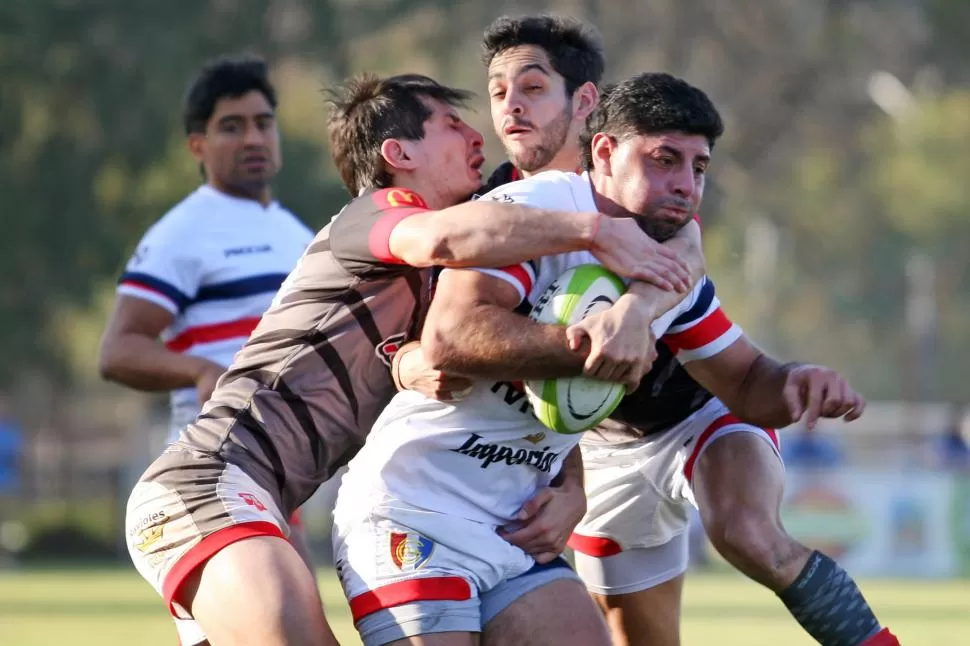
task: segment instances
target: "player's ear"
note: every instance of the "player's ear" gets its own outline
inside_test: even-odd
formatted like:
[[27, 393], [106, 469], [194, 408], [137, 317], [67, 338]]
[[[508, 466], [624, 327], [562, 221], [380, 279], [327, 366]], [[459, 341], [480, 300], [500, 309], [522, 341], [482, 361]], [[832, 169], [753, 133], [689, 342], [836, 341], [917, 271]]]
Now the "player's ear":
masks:
[[612, 136], [602, 132], [598, 132], [592, 136], [590, 147], [591, 149], [592, 165], [597, 172], [607, 176], [612, 176], [612, 155], [616, 147], [616, 141]]
[[385, 161], [392, 170], [413, 170], [416, 166], [414, 151], [410, 149], [409, 142], [396, 139], [385, 139], [381, 146], [381, 155]]
[[203, 163], [204, 150], [206, 138], [204, 133], [200, 132], [192, 132], [187, 136], [186, 145], [189, 151], [199, 163]]
[[573, 95], [573, 105], [574, 117], [585, 122], [586, 119], [599, 103], [599, 95], [597, 87], [591, 82], [587, 82], [577, 88]]

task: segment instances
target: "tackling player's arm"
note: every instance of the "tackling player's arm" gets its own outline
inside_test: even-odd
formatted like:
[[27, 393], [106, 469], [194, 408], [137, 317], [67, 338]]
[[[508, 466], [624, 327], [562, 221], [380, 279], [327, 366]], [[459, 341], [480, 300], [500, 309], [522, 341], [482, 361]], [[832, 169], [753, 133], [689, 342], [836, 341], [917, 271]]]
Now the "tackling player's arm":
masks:
[[[690, 290], [706, 275], [706, 261], [703, 252], [700, 226], [695, 219], [687, 224], [672, 238], [664, 243], [667, 248], [675, 252], [688, 268], [688, 286]], [[651, 313], [653, 319], [674, 308], [683, 298], [682, 294], [659, 288], [653, 284], [641, 281], [634, 281], [629, 287], [624, 297], [632, 299]]]
[[159, 335], [174, 321], [174, 315], [167, 309], [153, 302], [129, 295], [119, 294], [102, 338], [98, 361], [99, 372], [102, 378], [121, 383], [135, 389], [147, 391], [165, 391], [181, 388], [199, 386], [201, 391], [209, 380], [213, 385], [224, 368], [203, 358], [189, 356], [168, 350], [158, 341]]
[[742, 334], [736, 341], [715, 355], [705, 359], [687, 362], [683, 365], [692, 377], [716, 396], [736, 415], [750, 423], [766, 427], [779, 428], [795, 423], [804, 416], [809, 427], [813, 427], [819, 418], [844, 418], [849, 421], [859, 418], [865, 407], [865, 401], [836, 371], [820, 366], [797, 363], [780, 363], [757, 348]]
[[468, 202], [437, 211], [422, 210], [400, 219], [389, 232], [387, 245], [390, 255], [404, 263], [419, 267], [499, 267], [518, 263], [542, 256], [588, 249], [609, 269], [621, 275], [651, 283], [663, 290], [688, 291], [689, 267], [679, 256], [676, 246], [663, 245], [648, 238], [631, 218], [611, 218], [595, 212], [578, 212], [542, 209], [521, 204], [484, 199]]

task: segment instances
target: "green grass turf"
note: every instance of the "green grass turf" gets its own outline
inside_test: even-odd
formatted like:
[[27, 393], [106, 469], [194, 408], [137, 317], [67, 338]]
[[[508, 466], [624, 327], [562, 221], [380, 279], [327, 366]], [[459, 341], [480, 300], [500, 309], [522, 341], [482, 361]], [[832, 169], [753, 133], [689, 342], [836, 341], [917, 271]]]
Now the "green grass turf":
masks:
[[[61, 643], [76, 646], [176, 646], [173, 630], [160, 598], [130, 569], [53, 569], [0, 572], [0, 646], [50, 646]], [[683, 617], [683, 643], [687, 646], [716, 644], [720, 646], [810, 646], [814, 642], [804, 635], [771, 593], [735, 574], [691, 574], [687, 580]], [[970, 581], [904, 581], [879, 579], [862, 581], [864, 591], [883, 622], [892, 627], [905, 646], [947, 646], [970, 643]], [[319, 579], [331, 624], [343, 646], [359, 644], [333, 571], [320, 570]]]

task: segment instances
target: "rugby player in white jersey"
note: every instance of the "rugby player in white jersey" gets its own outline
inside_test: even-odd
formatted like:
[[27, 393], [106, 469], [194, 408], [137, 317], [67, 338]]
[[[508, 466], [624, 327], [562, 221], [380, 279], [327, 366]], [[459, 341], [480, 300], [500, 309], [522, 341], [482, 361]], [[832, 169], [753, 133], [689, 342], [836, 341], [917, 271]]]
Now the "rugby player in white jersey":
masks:
[[[839, 632], [853, 625], [868, 626], [850, 641], [871, 633], [867, 644], [895, 644], [895, 636], [880, 627], [852, 578], [831, 560], [806, 548], [784, 530], [778, 517], [784, 479], [774, 431], [740, 421], [683, 369], [666, 343], [659, 343], [657, 361], [638, 389], [626, 398], [614, 418], [582, 440], [590, 509], [570, 543], [576, 550], [577, 569], [608, 619], [615, 644], [679, 644], [681, 594], [687, 562], [687, 505], [697, 505], [715, 548], [735, 567], [776, 593], [803, 628], [824, 645], [840, 644], [846, 637]], [[511, 159], [494, 171], [487, 184], [490, 188], [549, 169], [568, 170], [579, 164], [579, 136], [570, 126], [602, 75], [602, 49], [594, 29], [577, 21], [553, 16], [529, 16], [498, 19], [487, 29], [483, 43], [488, 74], [493, 124]], [[584, 510], [564, 486], [545, 488], [523, 506], [524, 523], [506, 537], [544, 552], [559, 553]], [[397, 357], [399, 385], [448, 399], [456, 389], [468, 387], [457, 376], [430, 369], [415, 344], [408, 344]], [[850, 621], [821, 625], [812, 619], [820, 608], [825, 616], [834, 611], [851, 614]], [[841, 605], [828, 591], [836, 586], [855, 603]], [[616, 469], [616, 460], [634, 465], [625, 470]], [[808, 574], [815, 574], [811, 584], [800, 585]]]
[[[208, 63], [191, 84], [185, 98], [183, 117], [188, 149], [200, 165], [206, 182], [177, 204], [144, 234], [119, 281], [117, 298], [102, 341], [98, 366], [103, 377], [143, 391], [170, 391], [171, 416], [167, 442], [175, 441], [181, 429], [194, 420], [223, 372], [254, 329], [282, 283], [312, 239], [314, 234], [290, 212], [272, 199], [270, 184], [281, 167], [280, 143], [275, 115], [276, 93], [268, 77], [265, 61], [253, 58], [225, 58]], [[298, 511], [291, 518], [291, 541], [312, 570], [312, 563]], [[176, 621], [182, 645], [189, 646], [205, 640], [193, 621]]]

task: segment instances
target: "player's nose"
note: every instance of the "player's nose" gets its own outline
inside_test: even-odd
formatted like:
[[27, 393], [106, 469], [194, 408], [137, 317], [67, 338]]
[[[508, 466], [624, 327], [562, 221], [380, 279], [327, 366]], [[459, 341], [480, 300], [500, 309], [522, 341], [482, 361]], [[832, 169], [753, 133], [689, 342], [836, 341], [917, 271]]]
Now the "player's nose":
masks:
[[668, 186], [671, 193], [680, 197], [689, 199], [693, 196], [695, 188], [695, 179], [693, 169], [686, 167], [670, 174]]
[[474, 128], [466, 125], [466, 138], [470, 147], [475, 149], [483, 147], [484, 143], [484, 138], [481, 132]]
[[502, 104], [503, 110], [503, 114], [509, 114], [517, 116], [520, 116], [524, 114], [525, 108], [521, 93], [516, 89], [512, 87], [507, 89], [504, 100]]
[[243, 140], [243, 144], [248, 147], [261, 147], [265, 144], [266, 138], [266, 133], [253, 123], [249, 123], [245, 128]]

